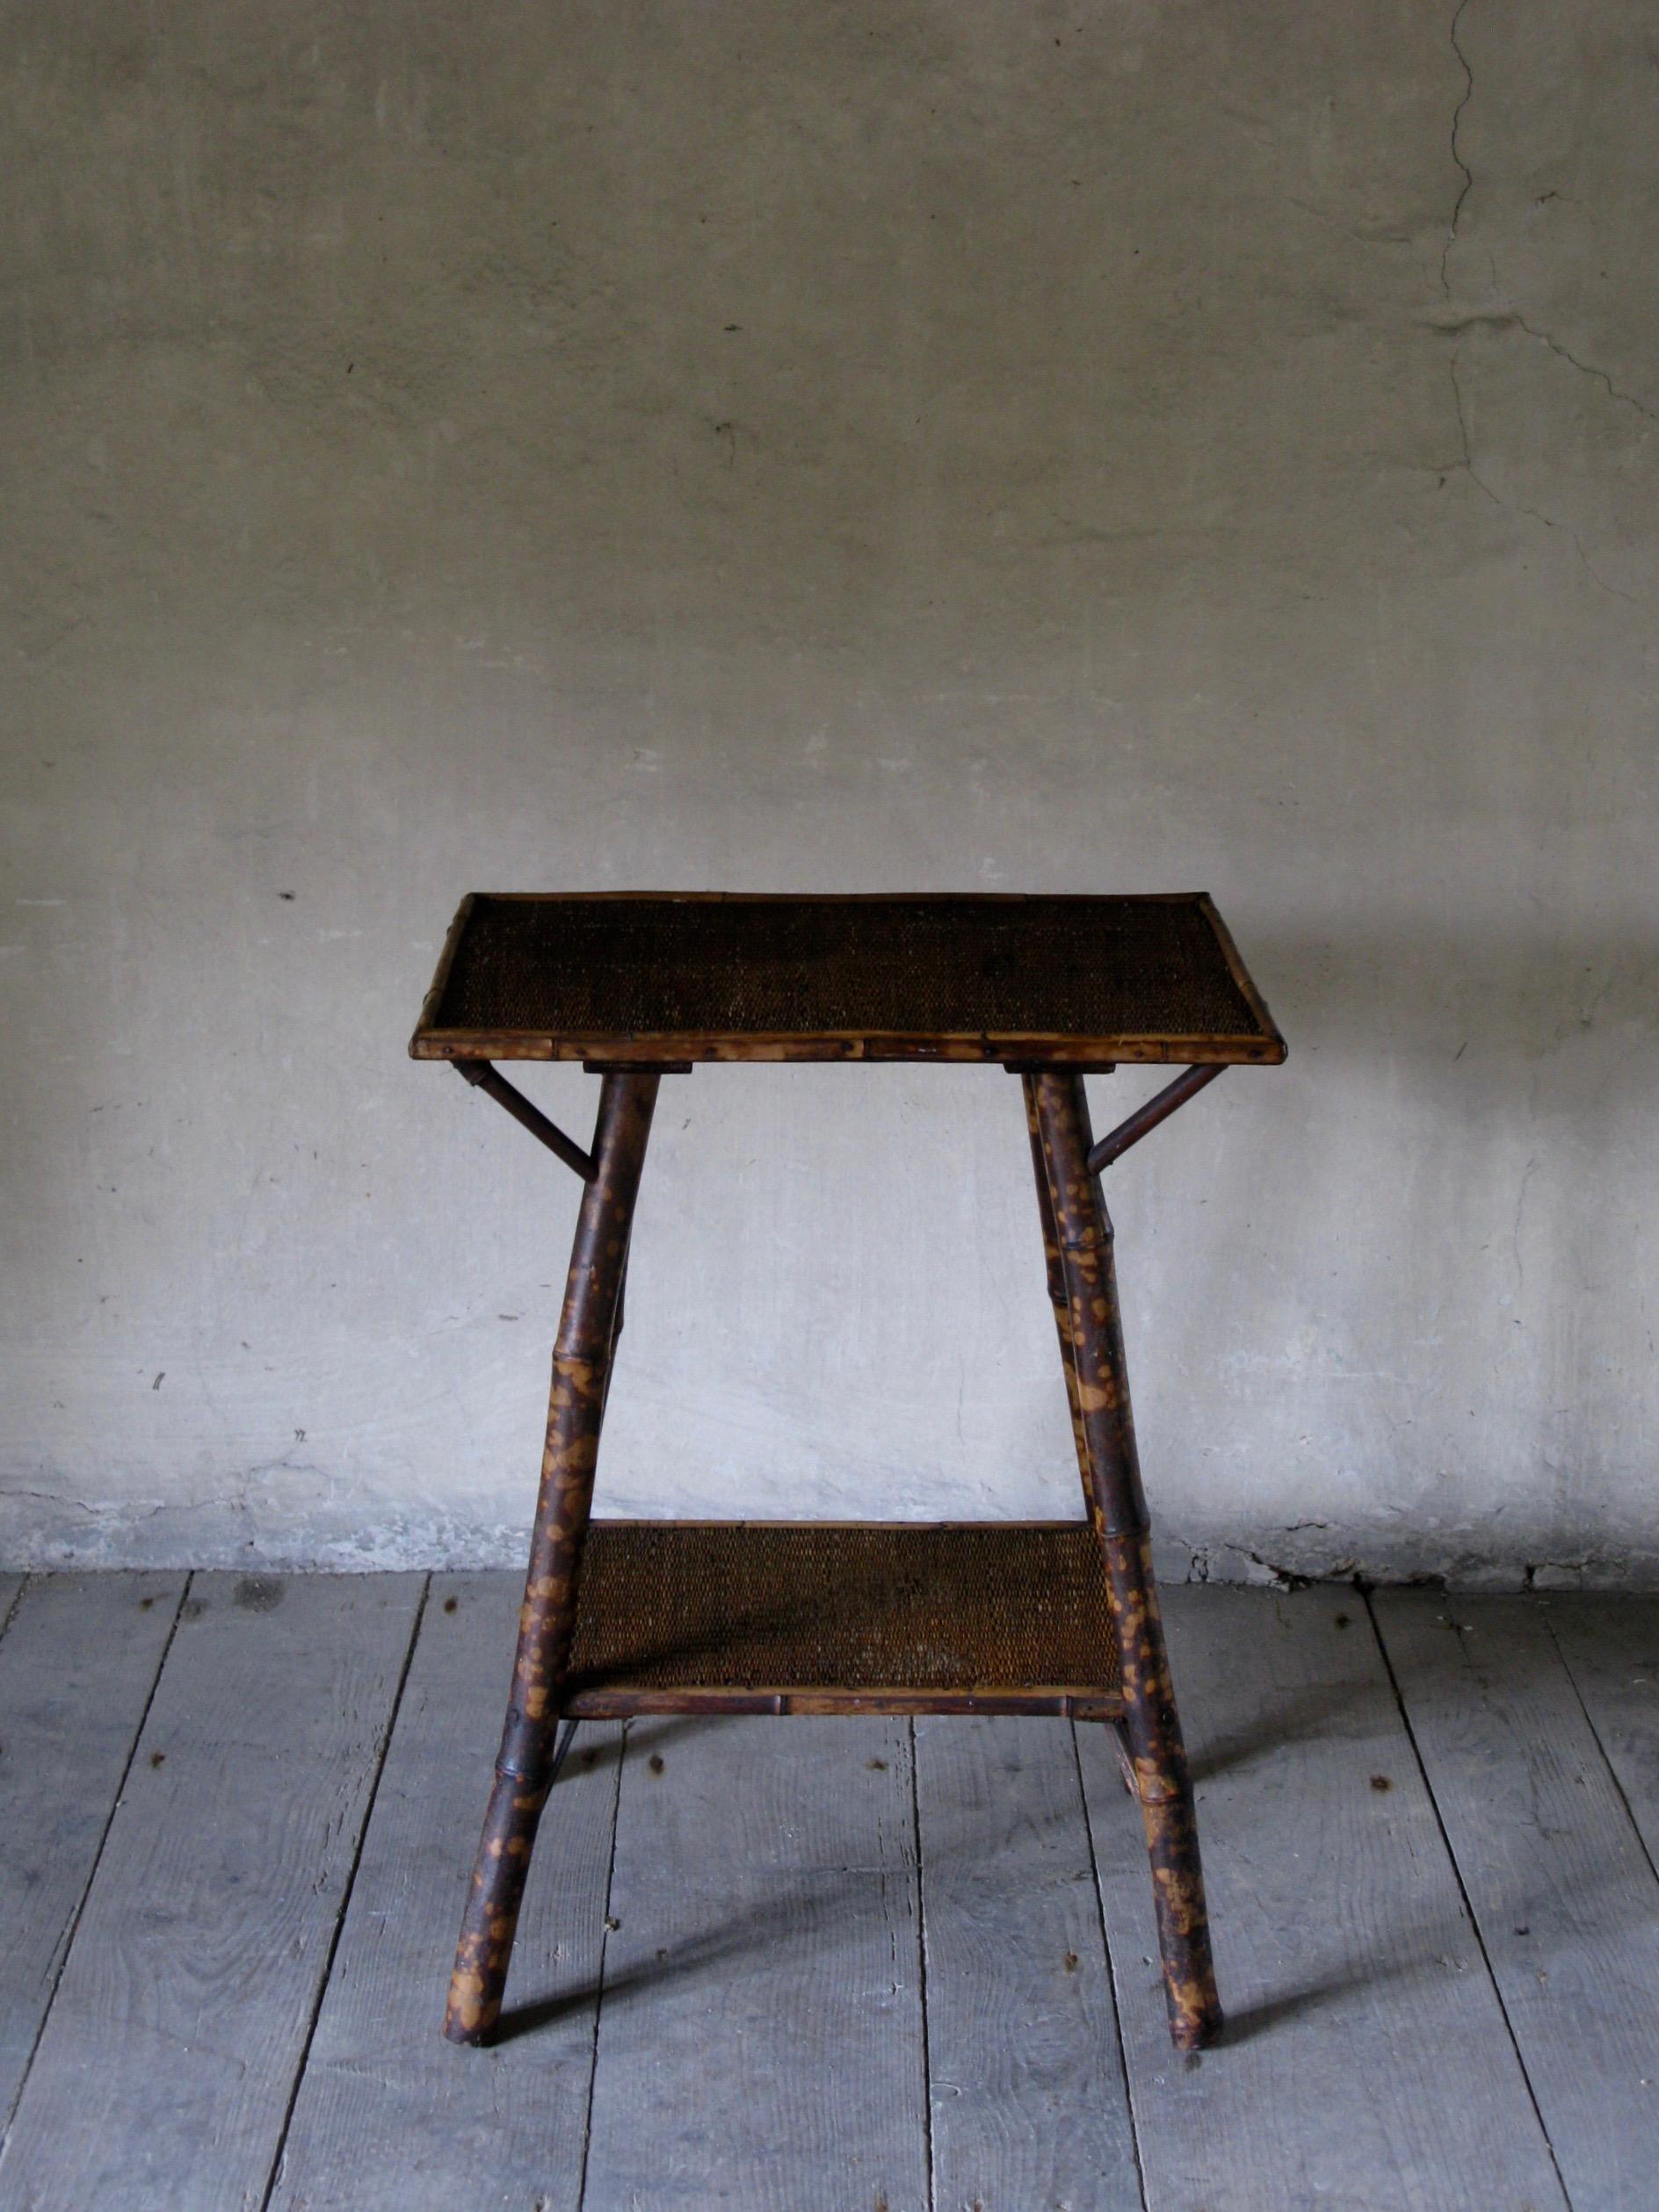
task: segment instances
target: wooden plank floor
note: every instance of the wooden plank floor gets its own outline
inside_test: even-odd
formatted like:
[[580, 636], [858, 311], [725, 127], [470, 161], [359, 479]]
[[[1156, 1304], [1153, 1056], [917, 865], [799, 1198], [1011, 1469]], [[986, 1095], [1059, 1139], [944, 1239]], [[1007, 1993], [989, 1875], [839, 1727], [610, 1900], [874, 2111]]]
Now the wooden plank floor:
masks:
[[145, 1574], [0, 1579], [0, 2212], [102, 2205], [196, 2212], [451, 2212], [458, 2205], [569, 2212], [735, 2207], [773, 2212], [1589, 2212], [1659, 2202], [1659, 1600], [1181, 1589], [1166, 1594], [1171, 1644], [1195, 1767], [1228, 2037], [1216, 2051], [1182, 2058], [1167, 2044], [1139, 1827], [1101, 1729], [1050, 1720], [673, 1720], [584, 1727], [546, 1817], [499, 2044], [456, 2051], [438, 2036], [443, 1987], [509, 1672], [516, 1594], [511, 1576], [281, 1578]]

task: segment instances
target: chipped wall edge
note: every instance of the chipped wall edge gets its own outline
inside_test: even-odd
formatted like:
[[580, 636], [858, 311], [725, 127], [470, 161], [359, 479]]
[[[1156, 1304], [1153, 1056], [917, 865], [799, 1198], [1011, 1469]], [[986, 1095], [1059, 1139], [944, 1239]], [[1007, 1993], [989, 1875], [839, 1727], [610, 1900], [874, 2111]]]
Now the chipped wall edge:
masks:
[[[235, 1567], [279, 1572], [341, 1572], [522, 1568], [528, 1540], [528, 1522], [490, 1522], [446, 1511], [397, 1504], [370, 1516], [325, 1512], [267, 1522], [244, 1503], [103, 1507], [14, 1495], [0, 1499], [0, 1569], [14, 1572], [129, 1568]], [[1659, 1547], [1639, 1537], [1575, 1547], [1564, 1541], [1485, 1546], [1473, 1530], [1402, 1536], [1321, 1522], [1196, 1532], [1166, 1530], [1155, 1542], [1155, 1564], [1163, 1583], [1210, 1582], [1290, 1587], [1315, 1581], [1434, 1585], [1463, 1591], [1659, 1589]]]

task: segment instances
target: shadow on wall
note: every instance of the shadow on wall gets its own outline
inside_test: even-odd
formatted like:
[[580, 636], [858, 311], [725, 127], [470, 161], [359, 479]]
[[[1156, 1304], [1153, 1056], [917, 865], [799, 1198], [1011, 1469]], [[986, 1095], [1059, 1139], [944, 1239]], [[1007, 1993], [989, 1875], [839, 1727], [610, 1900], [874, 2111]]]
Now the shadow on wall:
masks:
[[[1659, 1050], [1659, 937], [1509, 930], [1485, 935], [1424, 925], [1385, 932], [1282, 936], [1256, 928], [1247, 931], [1247, 957], [1296, 1053], [1309, 1051], [1418, 1071], [1428, 1077], [1426, 1093], [1455, 1112], [1476, 1096], [1453, 1069], [1475, 1069], [1518, 1059], [1538, 1068], [1561, 1064], [1561, 1095], [1597, 1113], [1655, 1095], [1644, 1059]], [[1598, 1055], [1595, 1079], [1585, 1082], [1588, 1052]], [[1541, 1094], [1535, 1085], [1525, 1097], [1536, 1109]]]
[[[1659, 1139], [1659, 938], [1440, 931], [1427, 928], [1288, 937], [1251, 929], [1247, 956], [1290, 1046], [1289, 1080], [1332, 1092], [1332, 1112], [1314, 1106], [1296, 1131], [1300, 1176], [1310, 1188], [1324, 1187], [1316, 1162], [1326, 1146], [1338, 1181], [1347, 1118], [1395, 1115], [1400, 1139], [1414, 1149], [1402, 1206], [1430, 1195], [1441, 1174], [1461, 1177], [1469, 1204], [1484, 1195], [1499, 1208], [1515, 1196], [1503, 1161], [1517, 1154], [1583, 1179], [1578, 1194], [1587, 1222], [1642, 1204], [1645, 1190], [1595, 1179], [1626, 1151], [1636, 1175]], [[1500, 1209], [1490, 1225], [1509, 1234], [1511, 1216]]]
[[[1252, 1233], [1264, 1319], [1255, 1350], [1236, 1364], [1241, 1420], [1271, 1441], [1210, 1511], [1214, 1529], [1162, 1525], [1171, 1570], [1229, 1577], [1425, 1576], [1470, 1585], [1659, 1582], [1650, 1490], [1655, 1362], [1646, 1290], [1659, 1223], [1652, 1161], [1659, 1144], [1659, 936], [1433, 929], [1428, 924], [1323, 936], [1241, 929], [1244, 954], [1291, 1045], [1286, 1093], [1263, 1121], [1255, 1189], [1273, 1225]], [[1216, 1371], [1211, 1293], [1186, 1298], [1178, 1372]], [[1237, 1307], [1237, 1280], [1214, 1285], [1214, 1298]]]

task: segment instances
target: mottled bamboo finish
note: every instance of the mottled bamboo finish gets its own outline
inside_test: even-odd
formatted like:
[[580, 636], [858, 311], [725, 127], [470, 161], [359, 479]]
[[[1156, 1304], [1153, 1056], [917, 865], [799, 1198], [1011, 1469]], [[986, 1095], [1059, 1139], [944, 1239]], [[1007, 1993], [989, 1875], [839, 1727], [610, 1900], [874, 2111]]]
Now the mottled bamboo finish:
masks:
[[1074, 1441], [1087, 1515], [1098, 1536], [1104, 1538], [1105, 1528], [1090, 1464], [1079, 1392], [1076, 1348], [1069, 1322], [1069, 1294], [1037, 1107], [1036, 1073], [1025, 1072], [1022, 1079], [1047, 1267], [1048, 1294], [1054, 1318], [1069, 1400]]
[[454, 2042], [486, 2041], [496, 2021], [538, 1823], [551, 1784], [561, 1701], [575, 1618], [576, 1582], [591, 1501], [598, 1442], [621, 1306], [633, 1214], [658, 1085], [655, 1069], [604, 1076], [594, 1140], [595, 1175], [583, 1189], [553, 1361], [553, 1378], [541, 1478], [509, 1708], [451, 1984], [444, 2032]]
[[1214, 1977], [1192, 1789], [1159, 1614], [1127, 1377], [1109, 1216], [1088, 1163], [1092, 1140], [1082, 1076], [1050, 1069], [1023, 1077], [1034, 1154], [1040, 1165], [1040, 1196], [1054, 1303], [1085, 1498], [1100, 1537], [1121, 1660], [1125, 1731], [1149, 1855], [1172, 2041], [1181, 2049], [1195, 2049], [1216, 2041], [1223, 2022]]

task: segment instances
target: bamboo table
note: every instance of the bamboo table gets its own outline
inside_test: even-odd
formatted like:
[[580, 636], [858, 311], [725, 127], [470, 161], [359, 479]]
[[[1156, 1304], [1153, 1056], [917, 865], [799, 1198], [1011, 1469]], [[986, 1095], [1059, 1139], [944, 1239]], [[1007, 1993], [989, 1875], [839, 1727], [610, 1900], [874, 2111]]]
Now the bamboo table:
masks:
[[[1191, 1788], [1161, 1627], [1130, 1407], [1102, 1169], [1231, 1064], [1281, 1062], [1286, 1048], [1207, 896], [1095, 897], [472, 894], [457, 912], [409, 1049], [414, 1058], [449, 1061], [572, 1167], [584, 1183], [557, 1336], [541, 1479], [508, 1711], [449, 1996], [445, 2033], [459, 2043], [485, 2042], [496, 2027], [537, 1824], [577, 1719], [667, 1712], [1064, 1714], [1111, 1724], [1146, 1829], [1173, 2042], [1190, 2049], [1221, 2030]], [[957, 1525], [590, 1522], [597, 1452], [622, 1311], [632, 1218], [659, 1080], [702, 1060], [997, 1063], [1021, 1075], [1047, 1260], [1086, 1509], [1077, 1522]], [[601, 1077], [595, 1133], [584, 1150], [496, 1071], [501, 1059], [579, 1060]], [[1184, 1063], [1184, 1072], [1098, 1144], [1092, 1138], [1083, 1077], [1123, 1062]]]

